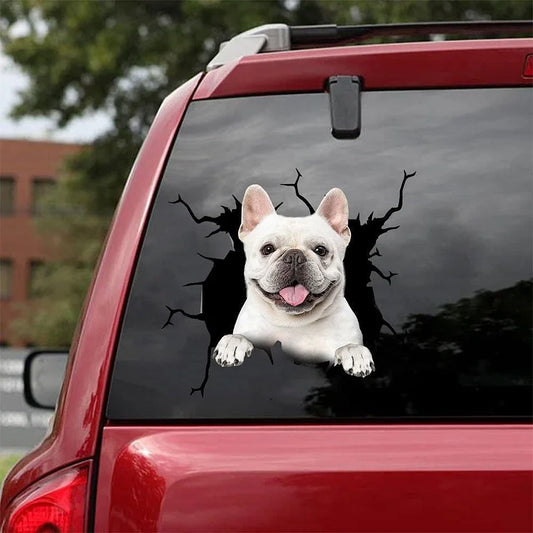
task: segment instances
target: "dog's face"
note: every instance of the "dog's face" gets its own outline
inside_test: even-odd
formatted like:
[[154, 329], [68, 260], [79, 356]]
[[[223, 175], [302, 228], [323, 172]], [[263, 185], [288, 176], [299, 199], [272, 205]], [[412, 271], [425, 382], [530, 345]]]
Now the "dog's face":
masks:
[[344, 193], [339, 189], [332, 189], [323, 200], [315, 214], [305, 217], [285, 217], [277, 214], [267, 193], [258, 185], [252, 185], [245, 191], [242, 207], [242, 222], [239, 232], [239, 237], [243, 243], [246, 255], [245, 277], [250, 297], [250, 292], [267, 302], [278, 312], [293, 315], [307, 313], [321, 307], [321, 303], [343, 296], [344, 280], [343, 258], [351, 236], [348, 226], [348, 205]]

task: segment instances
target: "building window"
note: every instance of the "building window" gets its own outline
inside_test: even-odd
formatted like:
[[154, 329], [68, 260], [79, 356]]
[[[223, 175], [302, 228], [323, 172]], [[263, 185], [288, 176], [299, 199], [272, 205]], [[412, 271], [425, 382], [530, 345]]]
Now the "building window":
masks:
[[41, 274], [44, 267], [44, 263], [38, 260], [30, 261], [29, 281], [28, 288], [28, 298], [38, 298], [42, 296], [43, 292], [41, 284], [40, 285]]
[[42, 177], [33, 179], [32, 186], [32, 197], [31, 212], [35, 215], [41, 215], [50, 211], [48, 197], [55, 187], [56, 184], [53, 178], [45, 177]]
[[0, 300], [6, 300], [10, 299], [12, 295], [13, 277], [13, 264], [12, 260], [8, 259], [0, 259]]
[[15, 178], [8, 176], [0, 176], [0, 215], [13, 215], [15, 208]]

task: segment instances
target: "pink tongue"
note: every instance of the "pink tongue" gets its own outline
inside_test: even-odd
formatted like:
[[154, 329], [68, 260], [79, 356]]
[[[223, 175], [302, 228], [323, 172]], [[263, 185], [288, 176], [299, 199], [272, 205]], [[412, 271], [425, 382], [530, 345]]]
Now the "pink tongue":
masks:
[[285, 302], [292, 306], [297, 306], [304, 302], [309, 292], [303, 285], [297, 284], [299, 285], [287, 287], [278, 292], [282, 298]]

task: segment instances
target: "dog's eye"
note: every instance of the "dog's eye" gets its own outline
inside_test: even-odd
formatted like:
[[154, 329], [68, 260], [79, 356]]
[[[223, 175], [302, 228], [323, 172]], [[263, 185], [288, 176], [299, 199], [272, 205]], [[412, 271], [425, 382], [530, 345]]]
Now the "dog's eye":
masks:
[[275, 251], [275, 249], [273, 245], [271, 244], [267, 244], [262, 247], [261, 252], [264, 256], [269, 255]]
[[314, 252], [318, 255], [322, 257], [324, 257], [328, 252], [328, 250], [323, 246], [320, 245], [315, 247]]

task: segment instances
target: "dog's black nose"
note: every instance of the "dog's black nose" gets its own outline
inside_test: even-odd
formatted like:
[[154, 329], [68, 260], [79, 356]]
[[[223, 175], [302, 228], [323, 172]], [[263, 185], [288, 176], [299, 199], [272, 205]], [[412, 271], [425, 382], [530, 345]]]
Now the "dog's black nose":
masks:
[[283, 262], [297, 266], [306, 263], [307, 259], [303, 252], [297, 249], [290, 249], [285, 252], [282, 258]]

